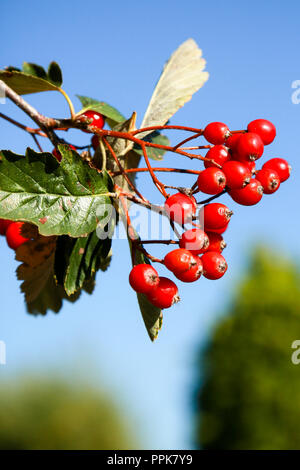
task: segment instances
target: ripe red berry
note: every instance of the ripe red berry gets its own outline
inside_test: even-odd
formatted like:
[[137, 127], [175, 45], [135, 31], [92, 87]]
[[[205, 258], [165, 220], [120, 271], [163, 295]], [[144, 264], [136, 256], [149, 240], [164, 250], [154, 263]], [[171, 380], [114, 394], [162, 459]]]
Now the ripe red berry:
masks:
[[203, 265], [203, 274], [207, 279], [214, 280], [221, 278], [227, 270], [227, 263], [224, 257], [218, 252], [211, 251], [204, 254], [201, 258]]
[[172, 272], [180, 273], [188, 270], [192, 267], [196, 265], [195, 256], [189, 251], [186, 249], [180, 248], [172, 251], [167, 254], [164, 259], [164, 263], [167, 268]]
[[219, 122], [212, 122], [205, 127], [203, 134], [206, 140], [211, 143], [215, 145], [222, 145], [230, 134], [229, 128], [226, 124]]
[[96, 151], [99, 145], [99, 137], [96, 135], [94, 135], [91, 140], [91, 143], [94, 150]]
[[245, 160], [241, 162], [248, 167], [250, 171], [252, 176], [255, 174], [256, 170], [256, 162], [254, 161], [248, 161]]
[[224, 145], [230, 149], [233, 154], [236, 149], [237, 145], [237, 143], [239, 139], [242, 134], [243, 133], [239, 132], [237, 133], [231, 134], [226, 140]]
[[155, 306], [162, 309], [171, 307], [175, 303], [179, 301], [178, 289], [175, 283], [169, 279], [164, 277], [160, 277], [158, 286], [153, 289], [149, 292], [147, 296], [150, 302]]
[[236, 153], [235, 154], [235, 158], [239, 160], [249, 160], [251, 161], [259, 159], [262, 155], [264, 150], [264, 145], [262, 140], [258, 134], [252, 133], [246, 133], [241, 135], [237, 143]]
[[203, 218], [204, 226], [205, 231], [214, 231], [214, 229], [221, 229], [225, 227], [228, 223], [233, 213], [228, 208], [226, 205], [219, 203], [211, 203], [204, 206], [201, 210], [199, 216], [200, 224]]
[[275, 171], [278, 175], [280, 179], [281, 183], [285, 181], [289, 178], [291, 170], [291, 166], [289, 165], [287, 161], [281, 158], [274, 158], [269, 160], [264, 164], [262, 168], [265, 169], [265, 168], [269, 168]]
[[246, 187], [242, 189], [238, 189], [232, 190], [229, 193], [233, 200], [239, 204], [247, 206], [255, 205], [261, 200], [263, 193], [263, 188], [260, 182], [256, 179], [251, 179], [250, 183]]
[[149, 264], [138, 264], [133, 267], [130, 273], [129, 278], [129, 282], [131, 286], [136, 292], [140, 293], [147, 294], [156, 287], [159, 283], [159, 277], [157, 271]]
[[9, 220], [4, 219], [0, 219], [0, 235], [5, 235], [8, 227], [10, 227], [8, 226], [14, 222]]
[[208, 151], [205, 157], [206, 158], [214, 161], [204, 161], [204, 164], [205, 168], [213, 167], [217, 165], [214, 164], [218, 164], [221, 166], [225, 163], [230, 160], [231, 157], [228, 148], [227, 148], [223, 145], [215, 145]]
[[29, 239], [22, 236], [21, 231], [22, 227], [24, 224], [24, 222], [14, 222], [9, 225], [9, 226], [6, 231], [6, 240], [9, 247], [15, 250], [20, 246], [28, 241]]
[[250, 182], [251, 178], [251, 172], [247, 166], [241, 162], [233, 160], [228, 162], [223, 165], [222, 170], [224, 172], [226, 179], [226, 185], [231, 189], [240, 189]]
[[217, 194], [223, 191], [225, 187], [226, 183], [226, 179], [225, 175], [222, 170], [216, 167], [211, 167], [202, 171], [199, 175], [197, 181], [198, 188], [201, 192], [212, 195]]
[[195, 256], [196, 264], [188, 270], [184, 272], [174, 272], [175, 275], [177, 279], [181, 280], [183, 282], [194, 282], [199, 279], [203, 271], [203, 267], [201, 259], [197, 256]]
[[[52, 151], [53, 156], [60, 162], [62, 158], [62, 157], [59, 151], [58, 151], [55, 147]], [[73, 145], [69, 145], [69, 148], [75, 151], [78, 150]]]
[[266, 194], [271, 194], [275, 192], [279, 189], [280, 183], [280, 179], [278, 173], [270, 168], [263, 168], [256, 174], [256, 178], [261, 184], [263, 188], [263, 192]]
[[274, 124], [267, 120], [263, 119], [258, 119], [254, 120], [249, 123], [247, 128], [248, 132], [254, 133], [258, 134], [261, 138], [263, 142], [264, 145], [268, 145], [273, 142], [276, 136], [276, 129], [274, 125]]
[[[212, 232], [218, 234], [223, 234], [227, 229], [229, 225], [229, 221], [225, 226], [219, 229], [212, 229], [211, 227], [210, 232]], [[209, 233], [208, 231], [207, 233]]]
[[211, 251], [218, 252], [222, 252], [226, 247], [227, 246], [221, 234], [213, 232], [207, 232], [207, 235], [209, 239], [209, 244], [205, 252]]
[[196, 212], [197, 206], [196, 199], [192, 196], [190, 197], [184, 194], [179, 192], [167, 198], [165, 202], [165, 210], [168, 215], [170, 219], [180, 224], [183, 224], [191, 221]]
[[195, 228], [186, 231], [183, 233], [179, 241], [179, 246], [189, 251], [195, 255], [199, 254], [204, 252], [208, 246], [209, 240], [205, 232], [200, 229]]
[[[80, 115], [92, 121], [92, 122], [88, 125], [93, 126], [99, 129], [103, 129], [105, 123], [105, 119], [103, 115], [102, 114], [92, 110], [88, 110], [83, 113]], [[91, 131], [85, 130], [83, 131], [85, 132], [89, 132]]]

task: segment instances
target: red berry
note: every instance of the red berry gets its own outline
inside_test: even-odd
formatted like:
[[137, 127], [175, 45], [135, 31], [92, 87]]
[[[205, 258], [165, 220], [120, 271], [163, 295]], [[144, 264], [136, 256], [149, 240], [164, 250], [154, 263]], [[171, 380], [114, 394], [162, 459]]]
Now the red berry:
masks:
[[167, 254], [164, 259], [164, 264], [170, 271], [178, 273], [183, 272], [188, 270], [192, 267], [196, 265], [195, 258], [191, 252], [186, 249], [180, 248], [172, 251]]
[[237, 143], [235, 158], [239, 160], [249, 160], [251, 161], [256, 160], [262, 156], [264, 149], [264, 145], [262, 140], [258, 134], [252, 133], [246, 133], [241, 135]]
[[10, 227], [8, 226], [14, 222], [9, 220], [4, 219], [0, 219], [0, 235], [5, 235], [8, 227]]
[[159, 283], [159, 277], [157, 271], [149, 264], [138, 264], [133, 267], [130, 273], [129, 278], [129, 282], [131, 286], [136, 292], [140, 293], [147, 294], [156, 287]]
[[[99, 129], [103, 129], [105, 123], [105, 119], [103, 115], [102, 114], [92, 110], [88, 110], [83, 113], [80, 115], [92, 121], [92, 122], [88, 125], [93, 126]], [[91, 131], [85, 130], [83, 131], [85, 132], [89, 132]]]
[[204, 229], [208, 231], [214, 231], [214, 229], [221, 229], [225, 227], [228, 223], [233, 213], [228, 208], [226, 205], [219, 203], [211, 203], [204, 206], [201, 210], [199, 216], [200, 222], [201, 224], [203, 218], [204, 225]]
[[[218, 234], [223, 234], [227, 229], [229, 225], [229, 221], [225, 226], [219, 229], [210, 229], [210, 233], [211, 232]], [[209, 233], [208, 231], [207, 233]]]
[[192, 196], [190, 197], [184, 194], [179, 192], [169, 197], [165, 202], [165, 210], [168, 215], [170, 219], [180, 224], [183, 224], [187, 222], [191, 221], [196, 212], [197, 206], [195, 198]]
[[[59, 151], [58, 151], [55, 147], [52, 151], [53, 156], [60, 162], [62, 158], [62, 157]], [[78, 150], [73, 145], [69, 145], [69, 148], [75, 151]]]
[[227, 270], [227, 263], [224, 257], [218, 252], [211, 251], [204, 254], [201, 258], [203, 265], [203, 274], [207, 279], [214, 280], [221, 278]]
[[178, 289], [175, 283], [169, 279], [164, 277], [160, 277], [158, 286], [151, 290], [147, 296], [150, 302], [155, 306], [162, 309], [171, 307], [175, 303], [179, 301]]
[[239, 139], [242, 134], [243, 133], [239, 132], [237, 133], [232, 134], [226, 139], [225, 144], [226, 148], [227, 146], [233, 153], [236, 149], [237, 145], [237, 143]]
[[182, 235], [179, 241], [179, 246], [184, 249], [188, 250], [195, 255], [199, 254], [204, 252], [208, 246], [209, 240], [205, 232], [200, 229], [195, 228], [185, 231]]
[[99, 137], [96, 135], [94, 135], [91, 140], [91, 143], [94, 150], [96, 151], [99, 145]]
[[215, 145], [208, 151], [205, 157], [206, 158], [214, 161], [204, 161], [204, 164], [205, 168], [214, 167], [216, 163], [217, 164], [221, 166], [228, 161], [229, 161], [231, 157], [229, 152], [227, 148], [223, 145]]
[[254, 133], [258, 134], [261, 138], [263, 142], [264, 145], [268, 145], [272, 143], [275, 138], [276, 134], [276, 129], [274, 125], [269, 121], [264, 119], [258, 119], [254, 120], [249, 123], [247, 128], [248, 132]]
[[226, 124], [219, 122], [212, 122], [205, 127], [203, 134], [206, 140], [211, 143], [215, 145], [219, 145], [224, 144], [225, 140], [230, 134], [229, 128]]
[[256, 174], [256, 178], [261, 184], [263, 188], [263, 192], [266, 194], [271, 194], [275, 192], [279, 189], [280, 183], [280, 179], [278, 173], [270, 168], [263, 168]]
[[209, 244], [205, 252], [211, 251], [218, 252], [222, 252], [226, 247], [226, 243], [223, 238], [221, 234], [213, 232], [207, 232], [207, 235], [209, 239]]
[[226, 183], [226, 178], [222, 170], [216, 167], [211, 167], [202, 171], [199, 175], [197, 181], [198, 189], [204, 193], [213, 195], [221, 192], [224, 190]]
[[231, 189], [240, 189], [250, 182], [251, 178], [251, 172], [247, 166], [241, 162], [233, 160], [228, 162], [223, 165], [222, 170], [224, 172], [226, 179], [226, 185]]
[[257, 204], [261, 200], [263, 193], [263, 188], [260, 182], [256, 179], [252, 179], [248, 185], [245, 188], [232, 190], [229, 193], [233, 200], [238, 203], [242, 205], [249, 206]]
[[264, 164], [262, 168], [265, 169], [265, 168], [269, 168], [275, 171], [278, 175], [280, 179], [281, 183], [285, 181], [289, 178], [291, 170], [291, 166], [289, 165], [287, 161], [281, 158], [274, 158], [269, 160]]
[[256, 169], [256, 165], [255, 161], [247, 161], [245, 160], [241, 162], [243, 163], [243, 164], [248, 167], [250, 171], [252, 176], [255, 175]]
[[22, 236], [21, 231], [22, 227], [24, 224], [24, 222], [12, 222], [7, 229], [6, 234], [6, 240], [9, 247], [15, 250], [20, 246], [28, 241], [29, 239]]
[[195, 256], [196, 264], [188, 270], [184, 272], [174, 272], [175, 275], [177, 279], [181, 280], [183, 282], [194, 282], [199, 279], [203, 271], [203, 267], [201, 259], [197, 256]]

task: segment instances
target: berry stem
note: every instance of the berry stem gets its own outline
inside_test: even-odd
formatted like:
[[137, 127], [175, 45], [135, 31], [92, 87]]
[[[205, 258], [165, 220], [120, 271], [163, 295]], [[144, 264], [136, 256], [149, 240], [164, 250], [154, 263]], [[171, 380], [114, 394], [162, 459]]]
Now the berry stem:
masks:
[[71, 119], [75, 119], [76, 114], [75, 111], [73, 104], [67, 93], [61, 88], [58, 88], [59, 92], [64, 96], [69, 106], [70, 111], [71, 115]]

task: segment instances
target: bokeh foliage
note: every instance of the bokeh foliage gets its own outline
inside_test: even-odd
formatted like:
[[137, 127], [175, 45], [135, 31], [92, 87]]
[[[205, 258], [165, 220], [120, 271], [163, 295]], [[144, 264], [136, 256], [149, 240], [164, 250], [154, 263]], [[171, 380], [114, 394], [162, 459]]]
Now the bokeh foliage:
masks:
[[300, 309], [299, 304], [300, 292], [299, 271], [294, 264], [263, 248], [259, 248], [253, 253], [247, 277], [237, 286], [236, 295], [227, 313], [219, 322], [207, 347], [201, 362], [204, 369], [198, 402], [198, 445], [205, 449], [300, 449], [300, 366], [292, 364], [291, 357], [294, 350], [290, 348], [294, 340], [300, 339]]
[[129, 449], [133, 444], [133, 438], [125, 422], [125, 416], [121, 415], [111, 400], [106, 398], [97, 390], [78, 384], [68, 384], [59, 380], [27, 380], [24, 382], [11, 382], [1, 387], [0, 394], [0, 449], [5, 450], [74, 449]]

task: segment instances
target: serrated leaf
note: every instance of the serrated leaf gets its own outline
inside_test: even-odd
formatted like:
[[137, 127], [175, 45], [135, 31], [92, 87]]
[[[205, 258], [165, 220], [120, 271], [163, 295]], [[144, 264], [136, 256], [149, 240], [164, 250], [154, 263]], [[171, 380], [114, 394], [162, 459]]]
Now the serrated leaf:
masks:
[[33, 93], [48, 91], [57, 91], [59, 90], [57, 86], [50, 82], [41, 78], [21, 72], [15, 71], [4, 70], [0, 70], [0, 79], [4, 82], [18, 94], [23, 95]]
[[61, 87], [63, 81], [62, 72], [60, 66], [54, 61], [52, 61], [49, 65], [48, 69], [47, 78], [47, 79], [55, 85], [59, 87]]
[[[45, 236], [56, 235], [68, 235], [74, 237], [83, 236], [95, 230], [105, 217], [103, 206], [111, 207], [112, 203], [109, 194], [113, 185], [111, 178], [106, 171], [98, 172], [92, 168], [74, 151], [70, 150], [69, 146], [60, 145], [59, 150], [63, 157], [60, 165], [50, 153], [37, 153], [28, 148], [25, 157], [6, 151], [1, 151], [0, 172], [0, 218], [29, 222], [38, 226], [40, 233]], [[97, 216], [97, 212], [101, 212], [101, 216]]]
[[[204, 70], [206, 62], [202, 57], [202, 52], [193, 39], [188, 39], [174, 52], [166, 64], [149, 103], [148, 107], [142, 122], [141, 128], [159, 125], [165, 125], [168, 120], [176, 113], [178, 109], [191, 99], [192, 95], [202, 87], [207, 80], [209, 75]], [[140, 139], [152, 131], [137, 135]]]
[[[156, 131], [141, 139], [147, 142], [151, 142], [157, 144], [166, 146], [170, 146], [170, 143], [169, 138], [157, 131]], [[166, 151], [158, 148], [148, 147], [147, 148], [147, 154], [149, 158], [159, 161], [163, 159], [163, 155], [167, 152]], [[134, 151], [140, 155], [143, 155], [143, 152], [138, 145], [134, 145]]]
[[[152, 305], [144, 294], [137, 293], [137, 296], [140, 310], [149, 336], [152, 342], [158, 337], [159, 332], [162, 328], [163, 316], [162, 311], [158, 308]], [[151, 264], [148, 258], [140, 251], [136, 249], [135, 254], [135, 264], [142, 264], [144, 263]], [[132, 243], [129, 239], [130, 249], [132, 252]]]
[[86, 111], [91, 109], [100, 113], [104, 115], [109, 126], [112, 128], [118, 124], [126, 120], [126, 119], [117, 109], [106, 103], [87, 97], [79, 95], [76, 95], [82, 104], [83, 108], [77, 115], [81, 114]]
[[30, 75], [47, 80], [47, 74], [44, 68], [43, 67], [33, 63], [23, 62], [23, 64], [22, 69], [23, 73]]

